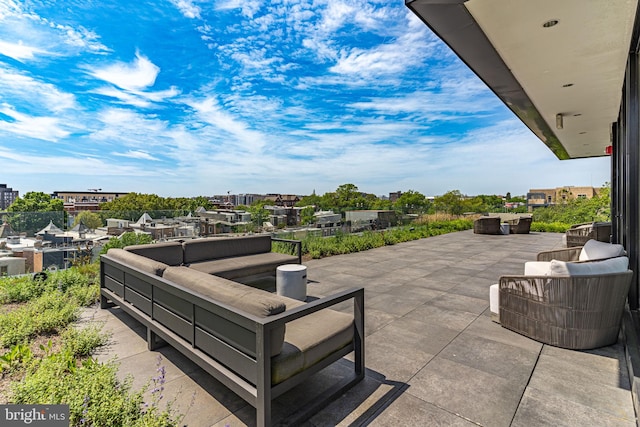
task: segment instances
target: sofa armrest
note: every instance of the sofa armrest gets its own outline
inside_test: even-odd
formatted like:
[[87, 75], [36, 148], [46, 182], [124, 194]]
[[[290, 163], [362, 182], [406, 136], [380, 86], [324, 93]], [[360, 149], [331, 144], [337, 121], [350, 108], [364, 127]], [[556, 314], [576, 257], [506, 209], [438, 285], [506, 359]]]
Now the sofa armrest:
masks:
[[298, 264], [302, 264], [302, 250], [301, 243], [303, 243], [299, 240], [286, 239], [282, 238], [273, 237], [271, 238], [272, 242], [279, 242], [291, 244], [294, 248], [295, 252], [295, 254], [298, 258]]
[[537, 256], [537, 261], [550, 261], [554, 259], [561, 261], [578, 261], [582, 247], [582, 246], [573, 247], [560, 249], [540, 252]]
[[262, 323], [266, 324], [271, 323], [287, 323], [307, 315], [338, 304], [347, 300], [354, 299], [355, 308], [360, 305], [359, 311], [353, 313], [356, 317], [359, 315], [364, 316], [364, 288], [353, 288], [348, 290], [342, 291], [335, 294], [312, 301], [287, 310], [285, 312], [264, 318]]
[[[365, 337], [364, 324], [364, 288], [352, 288], [326, 297], [320, 298], [311, 302], [299, 305], [282, 313], [263, 318], [254, 319], [262, 331], [257, 334], [258, 341], [257, 345], [262, 346], [262, 354], [270, 354], [269, 341], [259, 337], [264, 337], [268, 335], [271, 330], [282, 326], [289, 322], [333, 306], [348, 300], [353, 300], [354, 331], [353, 344], [355, 352], [355, 361], [356, 372], [364, 373], [364, 341]], [[269, 372], [270, 368], [266, 370]]]

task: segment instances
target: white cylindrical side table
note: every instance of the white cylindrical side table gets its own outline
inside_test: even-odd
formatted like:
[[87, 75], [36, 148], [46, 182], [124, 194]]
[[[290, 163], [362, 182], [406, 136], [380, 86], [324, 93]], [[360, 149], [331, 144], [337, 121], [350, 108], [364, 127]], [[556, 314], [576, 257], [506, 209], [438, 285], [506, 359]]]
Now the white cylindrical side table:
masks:
[[508, 223], [501, 223], [501, 233], [506, 235], [510, 234], [510, 224]]
[[306, 301], [307, 291], [307, 268], [305, 265], [295, 264], [286, 264], [277, 267], [276, 272], [276, 291], [277, 295], [281, 295], [302, 301]]

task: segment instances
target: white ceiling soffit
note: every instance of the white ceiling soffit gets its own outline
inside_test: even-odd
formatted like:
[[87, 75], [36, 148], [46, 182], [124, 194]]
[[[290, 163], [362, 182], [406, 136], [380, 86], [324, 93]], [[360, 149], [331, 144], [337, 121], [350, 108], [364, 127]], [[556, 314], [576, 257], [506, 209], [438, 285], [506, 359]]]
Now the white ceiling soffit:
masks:
[[[406, 0], [406, 4], [459, 55], [462, 59], [560, 159], [603, 156], [606, 146], [611, 145], [611, 124], [617, 120], [620, 107], [621, 93], [638, 0]], [[562, 115], [562, 129], [557, 128], [556, 118], [558, 114]], [[545, 27], [546, 22], [557, 21], [556, 25]]]
[[[611, 124], [617, 120], [621, 99], [621, 93], [637, 4], [635, 0], [470, 0], [464, 4], [547, 123], [553, 130], [570, 157], [590, 157], [604, 155], [605, 146], [610, 145]], [[557, 129], [557, 114], [562, 114], [562, 129]], [[545, 27], [544, 23], [557, 20], [557, 25]]]

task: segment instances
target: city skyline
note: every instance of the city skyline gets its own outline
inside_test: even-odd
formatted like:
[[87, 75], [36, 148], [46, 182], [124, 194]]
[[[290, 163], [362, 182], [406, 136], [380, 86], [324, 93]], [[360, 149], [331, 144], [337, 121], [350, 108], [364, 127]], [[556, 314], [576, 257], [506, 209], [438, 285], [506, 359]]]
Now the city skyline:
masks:
[[21, 192], [105, 188], [172, 197], [241, 193], [325, 194], [348, 182], [357, 185], [360, 191], [381, 195], [400, 190], [435, 195], [458, 189], [462, 194], [525, 194], [531, 188], [553, 188], [563, 186], [601, 186], [611, 178], [609, 157], [559, 161], [436, 36], [405, 7], [404, 3], [333, 1], [286, 3], [226, 0], [208, 3], [188, 0], [127, 2], [57, 2], [55, 6], [36, 2], [24, 3], [10, 0], [0, 3], [0, 180]]

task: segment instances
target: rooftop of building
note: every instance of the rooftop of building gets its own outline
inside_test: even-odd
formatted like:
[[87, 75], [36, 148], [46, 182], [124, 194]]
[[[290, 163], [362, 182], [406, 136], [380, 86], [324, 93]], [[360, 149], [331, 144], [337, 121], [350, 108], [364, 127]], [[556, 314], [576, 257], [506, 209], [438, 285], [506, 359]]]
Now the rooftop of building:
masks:
[[[363, 252], [308, 261], [308, 295], [319, 297], [356, 286], [365, 287], [366, 378], [306, 422], [305, 426], [354, 425], [559, 426], [611, 425], [637, 426], [622, 342], [590, 351], [573, 351], [541, 344], [506, 329], [491, 321], [489, 314], [489, 286], [497, 281], [500, 275], [521, 273], [525, 261], [534, 260], [539, 251], [562, 247], [562, 234], [544, 233], [501, 235], [474, 234], [468, 230], [375, 249]], [[85, 311], [82, 321], [103, 323], [112, 334], [111, 342], [96, 355], [101, 360], [118, 359], [121, 375], [133, 374], [134, 386], [141, 387], [155, 375], [159, 354], [166, 370], [165, 399], [186, 416], [182, 423], [194, 426], [255, 426], [255, 410], [170, 346], [148, 352], [143, 327], [116, 307], [107, 310], [92, 308]], [[353, 363], [347, 357], [337, 366], [327, 368], [276, 400], [273, 417], [276, 422], [303, 405], [307, 405]]]

